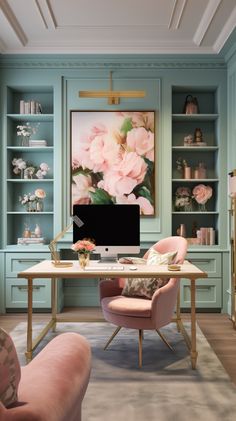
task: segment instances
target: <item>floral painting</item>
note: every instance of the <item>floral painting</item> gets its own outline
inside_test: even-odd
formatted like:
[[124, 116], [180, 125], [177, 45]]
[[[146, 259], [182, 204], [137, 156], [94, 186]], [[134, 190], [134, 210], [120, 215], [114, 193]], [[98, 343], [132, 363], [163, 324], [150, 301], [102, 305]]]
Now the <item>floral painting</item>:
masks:
[[154, 216], [155, 212], [154, 166], [155, 162], [155, 111], [71, 111], [71, 189], [72, 205], [77, 204], [139, 204], [141, 215]]

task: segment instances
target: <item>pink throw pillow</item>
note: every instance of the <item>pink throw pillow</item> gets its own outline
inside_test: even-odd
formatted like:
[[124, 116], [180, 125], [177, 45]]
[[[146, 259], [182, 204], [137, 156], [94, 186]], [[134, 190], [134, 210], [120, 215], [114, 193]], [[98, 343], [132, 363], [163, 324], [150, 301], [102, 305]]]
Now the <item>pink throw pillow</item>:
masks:
[[7, 407], [17, 401], [17, 395], [18, 385], [20, 380], [21, 374], [21, 370], [14, 344], [11, 338], [6, 331], [0, 328], [0, 400], [3, 405]]

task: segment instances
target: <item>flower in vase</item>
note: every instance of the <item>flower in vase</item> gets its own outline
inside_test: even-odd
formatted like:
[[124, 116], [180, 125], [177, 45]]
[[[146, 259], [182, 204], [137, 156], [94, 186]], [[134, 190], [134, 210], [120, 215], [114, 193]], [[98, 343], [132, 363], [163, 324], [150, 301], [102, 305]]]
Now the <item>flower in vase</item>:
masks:
[[191, 195], [191, 191], [189, 188], [185, 187], [178, 187], [175, 193], [175, 208], [178, 210], [191, 211], [192, 200]]
[[28, 122], [24, 125], [18, 125], [17, 128], [17, 136], [29, 137], [37, 132], [38, 127], [40, 123], [38, 123], [34, 126], [31, 126], [29, 122]]
[[95, 245], [92, 241], [85, 239], [78, 241], [71, 246], [71, 249], [76, 252], [83, 254], [88, 254], [94, 250], [95, 249]]
[[212, 197], [213, 192], [211, 186], [202, 184], [198, 184], [200, 185], [195, 186], [192, 192], [193, 196], [197, 203], [201, 205], [205, 205], [208, 200]]
[[37, 172], [36, 173], [36, 177], [40, 179], [41, 179], [46, 175], [50, 168], [49, 167], [46, 163], [41, 163]]
[[182, 171], [183, 173], [184, 168], [188, 166], [187, 161], [181, 157], [179, 157], [176, 162], [177, 166], [177, 170], [180, 171]]
[[12, 160], [12, 164], [14, 168], [13, 169], [14, 174], [18, 175], [19, 174], [26, 169], [27, 164], [26, 161], [25, 161], [21, 158], [15, 158]]
[[46, 196], [46, 192], [42, 189], [37, 189], [36, 188], [35, 193], [36, 198], [40, 199], [44, 199]]
[[44, 177], [50, 169], [47, 163], [44, 162], [39, 165], [39, 167], [27, 161], [25, 161], [21, 158], [14, 158], [12, 161], [13, 169], [13, 173], [17, 175], [21, 174], [21, 176], [23, 171], [24, 173], [24, 178], [31, 178], [35, 177], [39, 179], [43, 179]]

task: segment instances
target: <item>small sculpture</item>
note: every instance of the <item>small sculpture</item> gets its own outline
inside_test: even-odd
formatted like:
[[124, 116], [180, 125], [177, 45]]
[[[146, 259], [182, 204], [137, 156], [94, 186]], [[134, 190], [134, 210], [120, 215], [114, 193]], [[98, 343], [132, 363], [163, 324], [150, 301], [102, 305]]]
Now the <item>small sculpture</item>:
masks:
[[202, 132], [200, 128], [196, 128], [195, 131], [194, 135], [194, 139], [195, 143], [200, 144], [198, 143], [202, 144], [203, 142], [203, 137]]
[[192, 146], [193, 142], [193, 136], [190, 134], [184, 137], [184, 146]]

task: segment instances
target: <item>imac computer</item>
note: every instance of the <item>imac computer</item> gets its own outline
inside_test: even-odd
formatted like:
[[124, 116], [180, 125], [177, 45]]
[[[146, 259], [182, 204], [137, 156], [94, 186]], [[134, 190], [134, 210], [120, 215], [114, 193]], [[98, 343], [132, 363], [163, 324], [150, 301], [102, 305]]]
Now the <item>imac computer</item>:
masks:
[[95, 205], [90, 204], [86, 205], [73, 205], [73, 216], [78, 217], [81, 221], [80, 228], [77, 224], [73, 223], [73, 243], [86, 238], [94, 240], [96, 247], [95, 252], [100, 254], [102, 262], [117, 261], [118, 254], [135, 254], [140, 252], [140, 209], [139, 205], [133, 204], [101, 204]]

